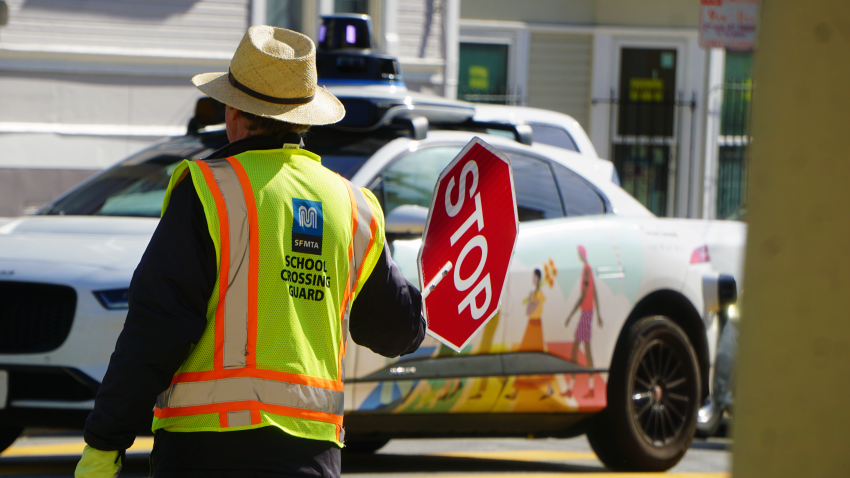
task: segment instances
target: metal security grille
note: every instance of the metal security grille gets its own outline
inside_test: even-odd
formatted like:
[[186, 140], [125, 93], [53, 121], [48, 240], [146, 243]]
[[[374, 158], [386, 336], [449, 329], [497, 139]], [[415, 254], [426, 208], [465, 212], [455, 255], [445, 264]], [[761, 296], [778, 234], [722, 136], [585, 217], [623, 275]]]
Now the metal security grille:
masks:
[[[607, 99], [594, 99], [593, 104], [604, 103], [611, 105], [609, 114], [611, 150], [610, 158], [617, 169], [622, 187], [657, 216], [674, 216], [676, 209], [677, 169], [685, 165], [686, 172], [693, 161], [694, 113], [696, 106], [696, 93], [692, 91], [690, 98], [677, 86], [680, 82], [680, 50], [671, 47], [621, 47], [620, 52], [619, 84]], [[683, 150], [683, 144], [689, 146], [687, 151]], [[689, 185], [681, 185], [689, 192]]]
[[[609, 98], [596, 98], [592, 100], [593, 104], [610, 104], [610, 134], [612, 145], [612, 158], [620, 178], [622, 187], [658, 216], [673, 216], [676, 167], [683, 161], [691, 161], [692, 151], [681, 151], [681, 135], [684, 128], [689, 128], [693, 137], [693, 120], [696, 103], [695, 93], [688, 100], [680, 90], [673, 99], [668, 94], [661, 98], [651, 86], [636, 85], [628, 96], [618, 97], [613, 89]], [[686, 116], [688, 121], [682, 124]]]
[[720, 121], [720, 133], [719, 138], [716, 218], [734, 218], [746, 204], [747, 196], [747, 166], [748, 160], [747, 147], [750, 141], [749, 130], [749, 119], [753, 85], [751, 79], [727, 81], [723, 86], [723, 98]]
[[74, 317], [77, 299], [76, 292], [71, 287], [47, 284], [4, 281], [0, 281], [0, 353], [41, 353], [56, 349], [63, 343], [69, 334]]

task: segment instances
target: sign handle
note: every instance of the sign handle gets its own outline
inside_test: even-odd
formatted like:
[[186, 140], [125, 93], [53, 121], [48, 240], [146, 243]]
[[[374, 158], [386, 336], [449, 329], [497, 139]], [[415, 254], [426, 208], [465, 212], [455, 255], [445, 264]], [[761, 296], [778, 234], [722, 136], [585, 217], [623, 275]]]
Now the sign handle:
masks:
[[452, 269], [453, 265], [451, 260], [444, 265], [433, 279], [426, 286], [422, 291], [422, 296], [423, 300], [434, 290], [438, 284], [444, 277], [448, 275], [449, 271]]

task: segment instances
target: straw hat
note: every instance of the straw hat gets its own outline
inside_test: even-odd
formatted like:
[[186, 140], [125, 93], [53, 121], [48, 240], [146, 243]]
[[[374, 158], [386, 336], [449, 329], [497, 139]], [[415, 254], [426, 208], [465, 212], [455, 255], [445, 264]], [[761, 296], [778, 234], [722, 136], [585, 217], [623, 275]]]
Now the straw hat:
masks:
[[231, 61], [229, 72], [206, 73], [197, 75], [192, 79], [193, 84], [205, 94], [230, 106], [249, 113], [291, 123], [306, 125], [320, 125], [336, 123], [345, 116], [345, 109], [339, 100], [325, 89], [317, 86], [316, 53], [314, 44], [310, 38], [297, 32], [271, 26], [251, 26], [244, 36]]

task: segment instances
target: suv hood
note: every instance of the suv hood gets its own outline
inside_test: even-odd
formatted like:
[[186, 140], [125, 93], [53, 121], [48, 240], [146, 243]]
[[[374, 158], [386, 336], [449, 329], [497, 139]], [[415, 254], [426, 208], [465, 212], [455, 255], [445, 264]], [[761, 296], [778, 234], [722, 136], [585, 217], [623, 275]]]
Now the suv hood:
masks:
[[20, 218], [0, 218], [0, 262], [17, 262], [21, 261], [60, 264], [69, 264], [117, 270], [127, 269], [132, 270], [136, 267], [159, 221], [153, 218], [100, 217], [78, 216], [32, 216]]

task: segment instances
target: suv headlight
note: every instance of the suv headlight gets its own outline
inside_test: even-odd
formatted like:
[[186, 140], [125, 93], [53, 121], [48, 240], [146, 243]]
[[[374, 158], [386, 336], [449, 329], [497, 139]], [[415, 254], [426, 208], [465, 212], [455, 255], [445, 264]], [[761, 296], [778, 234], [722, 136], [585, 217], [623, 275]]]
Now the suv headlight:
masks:
[[129, 309], [128, 298], [129, 289], [113, 289], [115, 290], [94, 291], [93, 293], [104, 308], [111, 310]]

